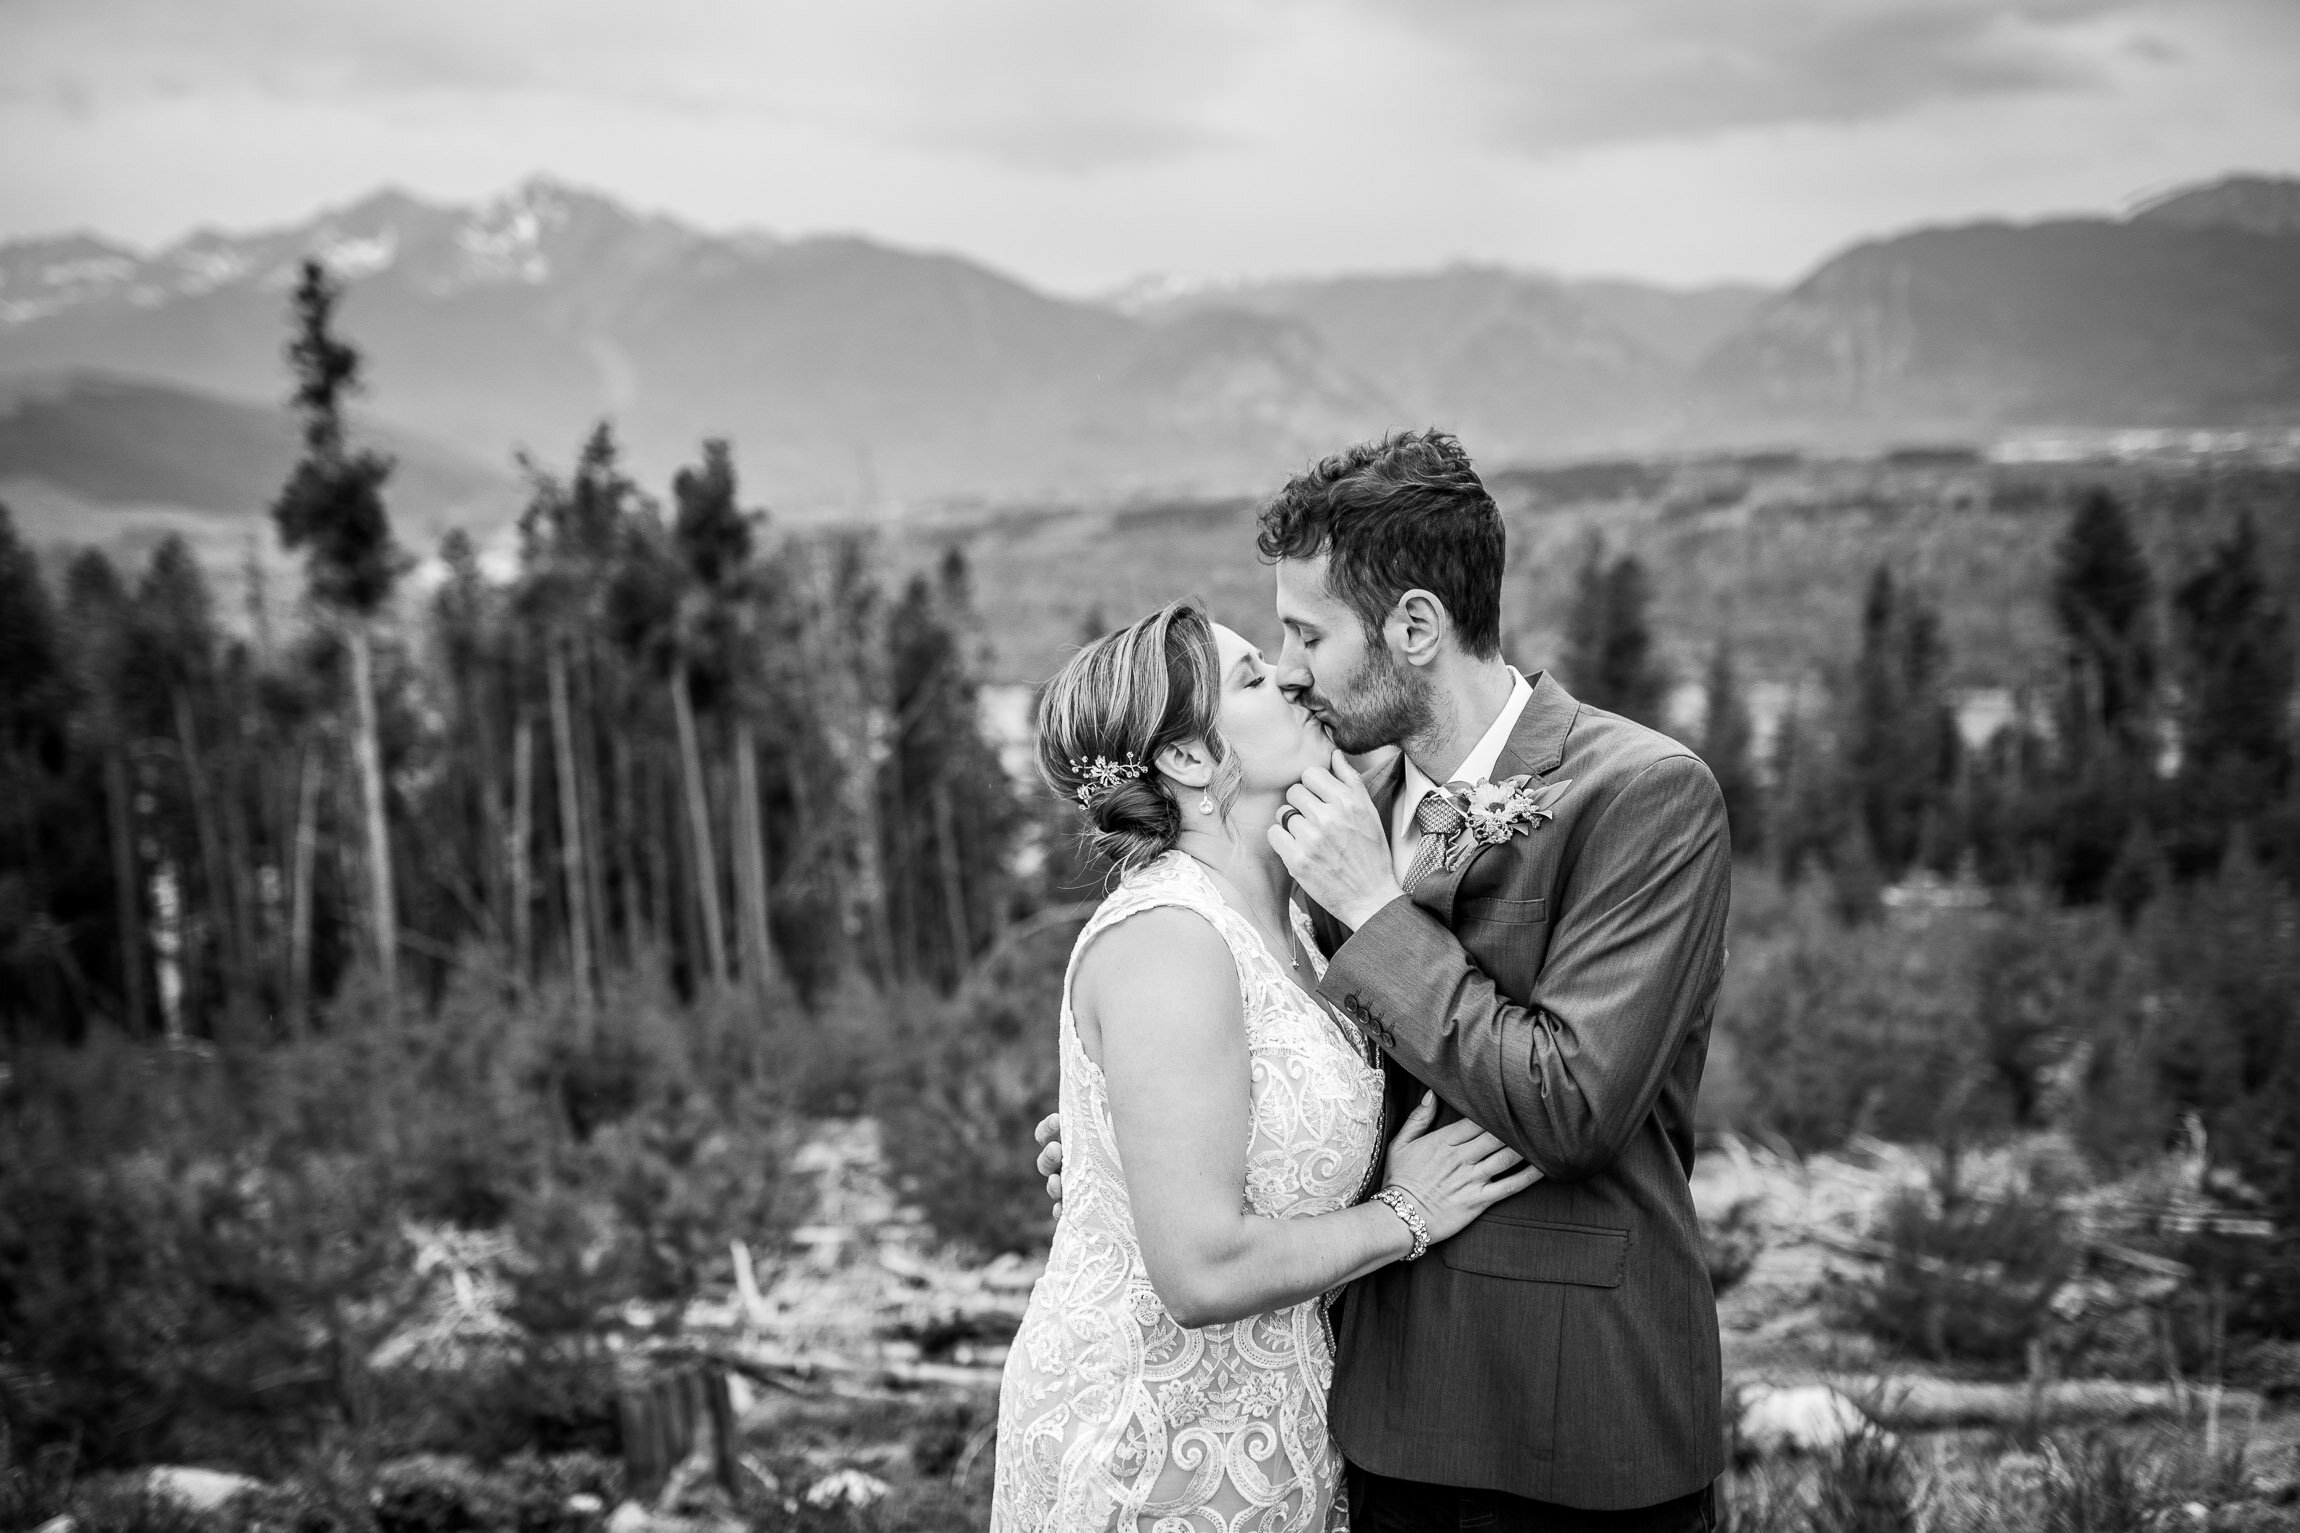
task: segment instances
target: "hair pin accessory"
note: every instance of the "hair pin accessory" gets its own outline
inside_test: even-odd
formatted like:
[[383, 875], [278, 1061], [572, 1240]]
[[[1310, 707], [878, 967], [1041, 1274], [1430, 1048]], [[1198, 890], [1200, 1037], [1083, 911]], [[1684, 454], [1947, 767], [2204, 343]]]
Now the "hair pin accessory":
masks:
[[1071, 758], [1071, 770], [1083, 780], [1073, 792], [1081, 809], [1091, 809], [1094, 799], [1124, 782], [1141, 778], [1147, 774], [1148, 767], [1130, 754], [1116, 762], [1099, 755], [1091, 759]]

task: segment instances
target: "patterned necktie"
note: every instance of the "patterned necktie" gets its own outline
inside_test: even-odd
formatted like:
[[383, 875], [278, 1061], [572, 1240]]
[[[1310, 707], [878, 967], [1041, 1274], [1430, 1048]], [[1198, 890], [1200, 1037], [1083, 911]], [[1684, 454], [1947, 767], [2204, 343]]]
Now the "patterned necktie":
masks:
[[1466, 821], [1467, 815], [1457, 797], [1457, 785], [1450, 784], [1445, 787], [1434, 789], [1424, 796], [1414, 811], [1414, 824], [1422, 836], [1404, 879], [1404, 888], [1409, 894], [1439, 867], [1447, 841]]

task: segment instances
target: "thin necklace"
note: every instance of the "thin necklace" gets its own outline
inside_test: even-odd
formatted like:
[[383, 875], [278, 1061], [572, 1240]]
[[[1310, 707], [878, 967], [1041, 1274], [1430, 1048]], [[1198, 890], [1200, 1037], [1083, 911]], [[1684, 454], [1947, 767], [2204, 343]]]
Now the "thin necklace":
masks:
[[[1225, 874], [1197, 854], [1185, 851], [1185, 855], [1198, 862], [1210, 878], [1235, 890], [1236, 886]], [[1286, 931], [1284, 945], [1290, 970], [1298, 973], [1300, 968], [1298, 945], [1289, 926]], [[1249, 926], [1255, 928], [1264, 948], [1268, 949], [1267, 934], [1260, 927], [1258, 922], [1239, 905], [1233, 904], [1232, 908], [1248, 921]]]

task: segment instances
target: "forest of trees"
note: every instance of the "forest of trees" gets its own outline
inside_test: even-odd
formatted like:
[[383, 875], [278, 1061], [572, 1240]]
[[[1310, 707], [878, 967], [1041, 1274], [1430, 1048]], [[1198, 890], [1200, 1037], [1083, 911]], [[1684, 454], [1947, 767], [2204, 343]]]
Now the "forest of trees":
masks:
[[616, 970], [662, 965], [681, 989], [812, 996], [849, 980], [950, 986], [1030, 899], [1009, 870], [1024, 811], [977, 719], [975, 619], [962, 558], [889, 594], [861, 536], [781, 537], [743, 501], [728, 444], [708, 441], [660, 504], [622, 471], [611, 428], [598, 426], [564, 470], [529, 461], [516, 574], [491, 581], [468, 537], [452, 533], [438, 552], [446, 576], [419, 603], [393, 605], [408, 559], [386, 515], [391, 463], [349, 443], [342, 410], [360, 362], [334, 329], [335, 286], [313, 265], [295, 295], [294, 369], [305, 453], [273, 509], [282, 542], [305, 555], [309, 577], [296, 631], [228, 630], [187, 544], [171, 537], [139, 572], [81, 551], [51, 584], [0, 512], [0, 821], [0, 1018], [16, 1040], [77, 1038], [99, 1022], [131, 1033], [252, 1043], [302, 1034], [355, 971], [386, 998], [435, 999], [452, 965], [480, 965], [514, 991], [546, 972], [570, 978], [580, 1001]]
[[[1700, 679], [1703, 718], [1689, 739], [1713, 768], [1729, 803], [1737, 853], [1745, 862], [1761, 853], [1789, 882], [1816, 871], [1874, 890], [1920, 868], [1998, 888], [2030, 885], [2078, 907], [2108, 900], [2129, 916], [2157, 890], [2216, 872], [2232, 849], [2300, 882], [2300, 778], [2295, 777], [2295, 637], [2284, 595], [2275, 589], [2251, 512], [2239, 511], [2228, 533], [2162, 591], [2116, 495], [2098, 487], [2080, 494], [2056, 545], [2049, 605], [2062, 642], [2063, 676], [2046, 694], [2015, 697], [2012, 721], [1970, 749], [1956, 721], [1943, 626], [1933, 598], [1883, 564], [1875, 568], [1844, 656], [1786, 711], [1762, 760], [1731, 638], [1718, 642]], [[1580, 699], [1663, 728], [1671, 684], [1652, 637], [1647, 575], [1633, 552], [1612, 556], [1593, 538], [1578, 574], [1558, 669]]]

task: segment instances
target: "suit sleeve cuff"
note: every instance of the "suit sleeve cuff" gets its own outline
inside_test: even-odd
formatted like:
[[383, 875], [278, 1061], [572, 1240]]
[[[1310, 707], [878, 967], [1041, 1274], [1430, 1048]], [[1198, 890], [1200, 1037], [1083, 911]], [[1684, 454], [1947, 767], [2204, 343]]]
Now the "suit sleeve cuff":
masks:
[[1450, 987], [1445, 977], [1460, 964], [1458, 941], [1435, 917], [1403, 894], [1369, 917], [1332, 956], [1319, 986], [1319, 994], [1355, 1022], [1373, 1032], [1393, 1054], [1399, 1048], [1395, 1028], [1441, 1006]]

